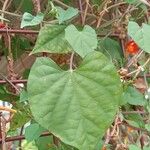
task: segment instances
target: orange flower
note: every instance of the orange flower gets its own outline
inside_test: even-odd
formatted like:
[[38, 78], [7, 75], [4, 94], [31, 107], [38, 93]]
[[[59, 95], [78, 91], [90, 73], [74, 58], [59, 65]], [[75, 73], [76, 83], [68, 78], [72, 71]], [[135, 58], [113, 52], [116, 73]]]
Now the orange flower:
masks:
[[126, 45], [126, 52], [130, 54], [136, 54], [139, 50], [139, 48], [137, 44], [132, 40], [131, 40], [127, 42]]

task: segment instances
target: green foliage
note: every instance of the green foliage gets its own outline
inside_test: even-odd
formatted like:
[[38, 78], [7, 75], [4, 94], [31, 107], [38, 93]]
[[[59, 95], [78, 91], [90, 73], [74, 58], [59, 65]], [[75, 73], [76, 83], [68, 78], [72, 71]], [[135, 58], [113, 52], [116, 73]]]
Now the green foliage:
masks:
[[[36, 146], [34, 141], [32, 142], [30, 142], [30, 143], [25, 140], [22, 142], [22, 147], [21, 145], [22, 150], [38, 150], [38, 148]], [[19, 148], [17, 148], [17, 150], [21, 149]], [[44, 149], [43, 148], [43, 150], [44, 150]], [[45, 148], [45, 150], [46, 150], [46, 149]]]
[[18, 10], [19, 6], [21, 8], [19, 9], [23, 12], [27, 12], [32, 13], [33, 11], [33, 4], [31, 0], [13, 0], [12, 2], [14, 6], [14, 9], [17, 10]]
[[144, 124], [145, 124], [143, 120], [143, 119], [140, 114], [130, 114], [125, 116], [127, 122], [131, 125], [135, 127], [142, 128], [146, 127], [145, 126]]
[[39, 34], [38, 38], [36, 42], [36, 44], [32, 52], [32, 54], [40, 52], [58, 53], [66, 53], [72, 50], [71, 49], [71, 48], [68, 43], [65, 39], [65, 30], [66, 26], [62, 25], [47, 25], [49, 26], [44, 26], [41, 30]]
[[9, 90], [8, 92], [5, 86], [0, 85], [0, 100], [10, 102], [14, 102], [19, 100], [19, 97], [18, 96], [13, 94], [14, 93], [10, 93]]
[[150, 124], [146, 124], [145, 127], [147, 130], [148, 131], [150, 132]]
[[28, 95], [27, 91], [26, 91], [23, 89], [20, 94], [20, 102], [24, 102], [28, 100]]
[[28, 39], [18, 36], [16, 36], [12, 38], [12, 42], [13, 56], [14, 60], [15, 60], [19, 59], [22, 54], [26, 51], [31, 48], [31, 45]]
[[65, 10], [60, 7], [56, 7], [57, 11], [57, 16], [56, 16], [59, 22], [59, 24], [61, 24], [65, 21], [69, 20], [70, 19], [78, 14], [78, 10], [74, 8], [70, 7], [66, 10]]
[[91, 0], [91, 2], [95, 5], [99, 5], [104, 1], [100, 0]]
[[112, 122], [115, 115], [118, 109], [118, 103], [122, 92], [120, 80], [113, 65], [106, 58], [106, 57], [99, 52], [93, 52], [86, 56], [80, 66], [75, 70], [62, 71], [51, 59], [47, 58], [38, 58], [31, 69], [28, 81], [28, 87], [29, 101], [31, 106], [31, 110], [36, 121], [55, 135], [59, 137], [62, 141], [68, 144], [76, 147], [82, 150], [89, 150], [94, 149], [98, 142]]
[[[141, 148], [135, 145], [129, 145], [129, 150], [141, 150]], [[144, 147], [143, 150], [149, 150], [149, 147]]]
[[131, 38], [136, 42], [143, 51], [150, 53], [149, 45], [150, 33], [150, 25], [145, 24], [143, 23], [141, 28], [136, 22], [134, 22], [130, 21], [128, 25], [128, 33]]
[[21, 23], [21, 28], [28, 26], [34, 26], [39, 24], [43, 21], [44, 15], [43, 13], [39, 13], [35, 16], [34, 16], [29, 13], [25, 12], [23, 15]]
[[145, 100], [143, 95], [138, 91], [134, 88], [129, 86], [126, 90], [124, 94], [124, 97], [125, 101], [132, 105], [135, 105], [144, 106], [146, 101]]
[[53, 140], [52, 136], [48, 136], [46, 137], [39, 137], [39, 138], [35, 140], [36, 145], [38, 148], [38, 150], [52, 150], [50, 149], [54, 147], [55, 148], [53, 144]]
[[124, 0], [128, 3], [131, 4], [140, 3], [138, 0]]
[[93, 29], [89, 26], [88, 25], [84, 26], [83, 30], [81, 31], [77, 30], [77, 28], [73, 25], [68, 26], [65, 30], [65, 37], [69, 43], [72, 47], [74, 51], [80, 55], [82, 57], [83, 57], [89, 53], [93, 51], [97, 48], [97, 42], [98, 44], [97, 37], [95, 30]]
[[25, 105], [21, 103], [17, 102], [13, 108], [13, 109], [17, 110], [17, 113], [14, 114], [13, 119], [11, 122], [10, 127], [11, 131], [16, 130], [18, 128], [20, 128], [32, 118], [29, 108], [29, 106], [27, 105]]
[[140, 148], [134, 145], [130, 145], [129, 148], [129, 150], [142, 150]]
[[39, 137], [42, 133], [42, 132], [46, 130], [37, 123], [32, 123], [34, 124], [30, 124], [27, 128], [26, 126], [25, 133], [25, 137], [28, 142], [30, 142], [39, 138]]
[[118, 41], [115, 40], [110, 38], [101, 38], [100, 40], [99, 38], [97, 51], [100, 51], [101, 52], [107, 57], [111, 60], [120, 60], [122, 59], [121, 48], [118, 42]]

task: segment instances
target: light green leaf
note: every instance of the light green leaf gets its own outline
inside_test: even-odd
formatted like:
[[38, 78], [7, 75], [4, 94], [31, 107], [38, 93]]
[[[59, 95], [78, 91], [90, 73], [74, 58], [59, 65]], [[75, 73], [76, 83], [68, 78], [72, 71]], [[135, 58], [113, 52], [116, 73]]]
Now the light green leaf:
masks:
[[0, 15], [0, 20], [5, 20], [3, 21], [11, 22], [9, 20], [4, 18], [1, 16]]
[[144, 106], [145, 104], [145, 100], [143, 95], [138, 91], [134, 88], [132, 87], [128, 87], [125, 92], [124, 95], [125, 102], [126, 100], [129, 104], [133, 105], [137, 105]]
[[149, 145], [148, 147], [144, 147], [143, 150], [149, 150], [150, 149]]
[[133, 4], [142, 3], [138, 0], [126, 0], [124, 1], [130, 4]]
[[51, 26], [45, 26], [41, 29], [39, 34], [34, 48], [32, 52], [32, 54], [35, 53], [41, 52], [58, 53], [66, 53], [70, 51], [71, 51], [71, 47], [70, 46], [65, 38], [65, 31], [64, 31], [66, 27], [67, 26], [57, 25], [51, 25], [53, 26], [49, 25]]
[[98, 51], [100, 51], [101, 52], [111, 60], [120, 60], [122, 59], [121, 54], [121, 48], [119, 42], [110, 38], [105, 38], [107, 37], [99, 39], [98, 44], [97, 52]]
[[68, 20], [77, 15], [78, 13], [78, 9], [76, 9], [72, 7], [70, 7], [66, 10], [65, 10], [60, 7], [56, 7], [58, 15], [57, 13], [57, 16], [56, 16], [59, 22], [59, 24], [63, 23], [63, 22]]
[[23, 17], [21, 23], [21, 28], [28, 26], [34, 26], [39, 24], [43, 21], [44, 15], [43, 13], [39, 13], [35, 16], [34, 16], [29, 13], [25, 12], [23, 15]]
[[141, 148], [140, 148], [135, 145], [129, 145], [129, 150], [141, 150]]
[[150, 124], [146, 124], [145, 127], [147, 130], [148, 131], [150, 132]]
[[126, 120], [131, 126], [139, 128], [140, 127], [138, 123], [132, 120]]
[[114, 66], [104, 55], [99, 52], [94, 52], [87, 55], [84, 59], [80, 66], [74, 71], [70, 70], [66, 71], [62, 70], [58, 65], [48, 58], [38, 58], [34, 64], [30, 72], [27, 88], [28, 88], [29, 100], [31, 108], [32, 113], [36, 121], [51, 132], [61, 140], [67, 144], [71, 145], [81, 150], [93, 150], [103, 136], [106, 130], [111, 124], [118, 109], [118, 105], [122, 92], [120, 80], [118, 75]]
[[26, 126], [25, 133], [25, 137], [28, 142], [30, 142], [37, 139], [38, 137], [39, 139], [39, 137], [45, 129], [38, 124], [36, 123], [34, 123], [32, 124], [27, 127]]
[[82, 31], [78, 31], [76, 27], [73, 25], [68, 26], [65, 30], [65, 37], [74, 50], [76, 52], [82, 57], [83, 57], [87, 54], [93, 51], [97, 48], [97, 44], [98, 42], [96, 33], [94, 29], [87, 25], [85, 25]]
[[24, 104], [19, 102], [15, 102], [15, 106], [13, 106], [13, 109], [17, 110], [17, 113], [15, 113], [11, 122], [10, 126], [10, 130], [12, 131], [18, 129], [16, 128], [20, 128], [25, 124], [31, 120], [31, 115], [30, 115], [31, 113], [29, 107], [29, 105], [24, 105]]
[[145, 24], [143, 23], [141, 28], [136, 22], [134, 22], [130, 21], [128, 25], [128, 31], [129, 37], [130, 35], [132, 39], [138, 44], [140, 48], [144, 50], [146, 52], [150, 53], [149, 43], [150, 35], [150, 25]]
[[20, 102], [24, 102], [28, 100], [28, 93], [23, 89], [20, 94]]

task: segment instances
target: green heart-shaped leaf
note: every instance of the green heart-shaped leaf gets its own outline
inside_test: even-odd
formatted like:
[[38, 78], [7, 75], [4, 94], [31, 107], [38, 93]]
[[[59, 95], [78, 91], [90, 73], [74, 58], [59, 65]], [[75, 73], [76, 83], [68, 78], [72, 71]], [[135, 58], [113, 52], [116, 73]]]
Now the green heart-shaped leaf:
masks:
[[124, 95], [124, 97], [125, 101], [132, 105], [137, 105], [144, 106], [145, 104], [145, 100], [143, 96], [139, 91], [132, 87], [128, 87], [125, 92]]
[[87, 55], [84, 59], [81, 65], [75, 70], [71, 70], [65, 71], [63, 70], [49, 58], [38, 58], [34, 64], [31, 70], [28, 81], [28, 89], [29, 99], [31, 110], [36, 121], [55, 135], [59, 138], [64, 142], [77, 148], [80, 150], [93, 150], [103, 136], [106, 130], [111, 124], [118, 109], [118, 103], [120, 99], [122, 91], [121, 84], [119, 77], [114, 66], [104, 55], [99, 52], [94, 52]]
[[45, 129], [38, 124], [36, 123], [32, 123], [34, 124], [31, 124], [25, 128], [25, 137], [28, 142], [30, 142], [39, 138], [43, 131], [44, 133]]
[[144, 50], [146, 52], [150, 53], [149, 43], [150, 35], [150, 25], [144, 24], [144, 22], [141, 28], [136, 22], [134, 22], [130, 21], [128, 25], [128, 33], [134, 41], [138, 44], [140, 48]]
[[71, 47], [70, 46], [65, 38], [65, 31], [64, 31], [66, 27], [67, 26], [57, 25], [52, 25], [48, 26], [45, 26], [41, 29], [39, 34], [34, 48], [32, 52], [32, 54], [40, 52], [58, 53], [66, 53], [70, 51], [71, 51]]
[[98, 42], [96, 33], [94, 29], [87, 25], [84, 27], [82, 31], [78, 31], [76, 27], [73, 25], [68, 26], [65, 30], [65, 37], [74, 50], [76, 52], [82, 57], [83, 57], [87, 54], [95, 50], [97, 47]]
[[21, 28], [28, 26], [34, 26], [39, 24], [43, 21], [44, 15], [43, 13], [39, 13], [35, 16], [34, 16], [29, 13], [25, 12], [23, 15], [23, 17], [21, 23]]
[[58, 14], [57, 17], [58, 21], [59, 19], [59, 24], [63, 23], [65, 21], [70, 19], [78, 14], [78, 9], [76, 9], [72, 7], [70, 7], [66, 10], [65, 10], [60, 7], [56, 7], [57, 9]]

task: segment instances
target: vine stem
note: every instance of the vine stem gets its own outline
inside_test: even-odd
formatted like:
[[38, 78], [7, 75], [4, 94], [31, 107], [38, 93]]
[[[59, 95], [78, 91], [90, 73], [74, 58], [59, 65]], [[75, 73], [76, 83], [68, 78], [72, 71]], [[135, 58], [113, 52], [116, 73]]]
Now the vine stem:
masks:
[[84, 13], [83, 18], [82, 25], [85, 25], [86, 18], [88, 10], [89, 4], [89, 0], [86, 0], [86, 4]]
[[[20, 136], [7, 137], [5, 140], [5, 142], [9, 142], [13, 141], [24, 140], [25, 138], [25, 136], [23, 135], [18, 135]], [[49, 132], [43, 132], [40, 136], [41, 137], [50, 136], [53, 135]], [[2, 139], [0, 139], [0, 145], [2, 143]]]
[[18, 14], [17, 14], [6, 11], [0, 10], [0, 13], [2, 13], [13, 16], [21, 18], [23, 16]]
[[82, 4], [81, 0], [78, 1], [80, 11], [82, 12], [80, 14], [81, 18], [81, 22], [83, 25], [83, 13], [82, 15], [83, 11]]
[[[9, 1], [10, 0], [5, 0], [2, 8], [2, 11], [5, 11], [7, 5]], [[2, 18], [4, 18], [4, 13], [1, 14]], [[2, 23], [4, 23], [4, 20], [1, 20]]]
[[140, 73], [141, 69], [145, 67], [150, 61], [150, 58], [148, 58], [146, 62], [145, 61], [144, 65], [133, 71], [127, 74], [127, 76], [129, 76], [135, 73], [136, 73], [135, 77], [133, 78], [136, 78], [139, 73]]
[[73, 64], [74, 52], [72, 52], [70, 59], [70, 70], [72, 73], [73, 69]]

